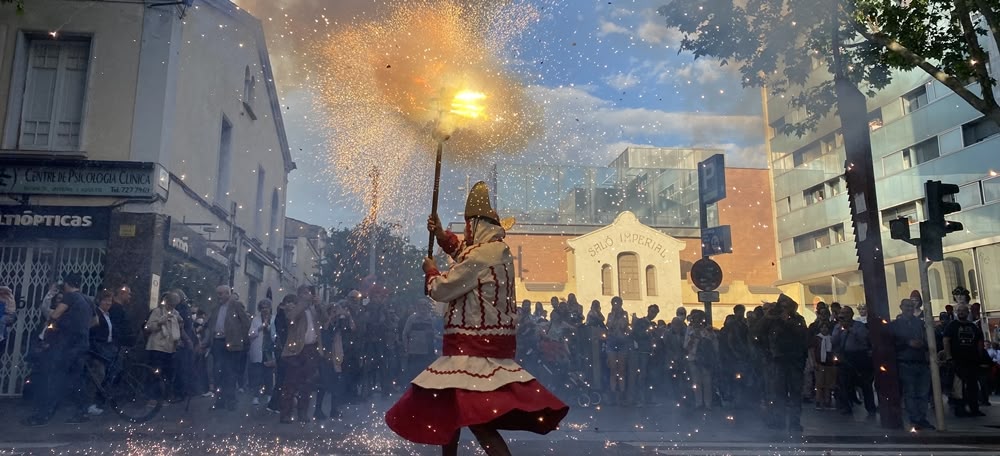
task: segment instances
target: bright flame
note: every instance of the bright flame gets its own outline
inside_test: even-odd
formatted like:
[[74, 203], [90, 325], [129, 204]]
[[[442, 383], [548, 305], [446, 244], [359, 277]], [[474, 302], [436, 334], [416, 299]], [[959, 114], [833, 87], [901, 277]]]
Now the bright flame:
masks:
[[465, 90], [457, 93], [453, 99], [450, 112], [458, 116], [473, 119], [478, 119], [484, 115], [485, 107], [480, 103], [487, 98], [486, 94], [474, 91]]

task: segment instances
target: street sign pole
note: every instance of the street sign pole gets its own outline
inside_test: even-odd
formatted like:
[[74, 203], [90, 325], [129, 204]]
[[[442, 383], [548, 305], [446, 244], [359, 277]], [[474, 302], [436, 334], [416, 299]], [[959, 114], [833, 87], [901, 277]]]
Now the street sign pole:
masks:
[[[721, 154], [716, 154], [698, 164], [699, 198], [699, 225], [702, 241], [702, 263], [711, 262], [718, 270], [721, 280], [721, 270], [715, 262], [709, 259], [710, 254], [706, 253], [711, 249], [705, 249], [705, 231], [708, 227], [708, 205], [718, 202], [726, 197], [725, 170], [725, 156]], [[699, 293], [699, 299], [703, 303], [707, 322], [711, 325], [713, 320], [712, 309], [713, 300], [701, 298], [710, 298], [707, 294]], [[709, 289], [698, 285], [696, 280], [696, 286], [703, 291], [713, 291], [718, 287], [718, 283]], [[723, 244], [728, 245], [732, 242], [728, 240]], [[730, 253], [728, 252], [713, 252], [717, 253]]]
[[919, 277], [921, 285], [921, 299], [924, 309], [923, 317], [927, 341], [932, 388], [933, 400], [937, 430], [942, 431], [946, 430], [944, 418], [944, 408], [940, 375], [937, 355], [938, 351], [936, 341], [934, 323], [934, 314], [930, 292], [928, 271], [932, 262], [927, 260], [924, 256], [923, 247], [918, 242], [917, 247], [917, 258], [919, 266]]
[[[700, 229], [702, 233], [708, 226], [708, 222], [707, 209], [708, 205], [704, 203], [704, 199], [700, 199]], [[713, 319], [712, 306], [712, 301], [704, 300], [706, 301], [702, 301], [704, 306], [704, 310], [706, 314], [706, 320], [709, 326], [712, 326]], [[703, 255], [702, 259], [708, 259], [708, 257]]]

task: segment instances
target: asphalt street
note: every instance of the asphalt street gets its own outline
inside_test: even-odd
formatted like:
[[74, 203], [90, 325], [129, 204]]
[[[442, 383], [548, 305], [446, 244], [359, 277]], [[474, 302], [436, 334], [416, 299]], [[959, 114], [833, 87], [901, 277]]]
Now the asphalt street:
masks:
[[[961, 456], [1000, 455], [1000, 409], [985, 408], [991, 416], [975, 419], [950, 419], [948, 432], [934, 432], [881, 429], [876, 421], [861, 414], [852, 417], [806, 408], [803, 415], [804, 435], [796, 437], [764, 429], [758, 411], [737, 412], [717, 410], [708, 414], [695, 414], [667, 404], [656, 407], [634, 408], [606, 407], [573, 408], [560, 429], [544, 437], [525, 433], [506, 433], [514, 455], [644, 455], [653, 454], [707, 456], [718, 455], [827, 456], [867, 455], [925, 456], [930, 455]], [[5, 431], [0, 434], [0, 455], [425, 455], [439, 455], [438, 448], [411, 444], [396, 437], [381, 421], [385, 410], [392, 404], [392, 398], [379, 398], [370, 403], [347, 406], [339, 419], [290, 425], [279, 425], [276, 414], [246, 403], [236, 412], [209, 411], [210, 398], [197, 398], [189, 404], [170, 404], [155, 421], [133, 426], [113, 416], [99, 416], [84, 424], [64, 424], [62, 414], [46, 427], [25, 428], [16, 423], [29, 409], [20, 401], [0, 402]], [[466, 431], [462, 454], [482, 454]]]

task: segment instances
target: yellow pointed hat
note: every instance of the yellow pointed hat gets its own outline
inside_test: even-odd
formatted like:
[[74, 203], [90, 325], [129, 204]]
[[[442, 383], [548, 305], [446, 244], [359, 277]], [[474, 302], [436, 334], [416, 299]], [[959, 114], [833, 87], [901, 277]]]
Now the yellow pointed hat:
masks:
[[490, 200], [488, 185], [484, 182], [480, 181], [473, 186], [468, 196], [464, 214], [466, 219], [470, 219], [476, 217], [482, 217], [490, 219], [499, 225], [500, 221], [499, 216], [492, 206]]

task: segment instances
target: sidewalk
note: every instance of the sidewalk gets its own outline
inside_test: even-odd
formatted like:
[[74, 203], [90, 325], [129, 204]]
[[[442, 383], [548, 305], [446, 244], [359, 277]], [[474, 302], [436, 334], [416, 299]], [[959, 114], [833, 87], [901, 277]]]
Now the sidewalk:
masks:
[[[633, 443], [650, 442], [711, 442], [898, 443], [933, 443], [1000, 444], [1000, 406], [982, 408], [988, 416], [980, 418], [956, 418], [946, 413], [947, 431], [883, 430], [876, 419], [867, 419], [862, 409], [853, 417], [845, 417], [834, 411], [817, 411], [807, 404], [802, 411], [803, 437], [794, 437], [765, 429], [758, 412], [717, 410], [704, 414], [696, 414], [668, 406], [637, 408], [605, 407], [573, 408], [558, 431], [542, 436], [526, 433], [510, 433], [513, 441], [560, 440]], [[194, 438], [203, 439], [252, 435], [294, 439], [306, 437], [338, 440], [357, 439], [390, 441], [396, 438], [384, 425], [383, 413], [392, 403], [392, 399], [377, 398], [373, 403], [352, 405], [344, 409], [340, 418], [319, 423], [280, 425], [276, 414], [264, 410], [263, 406], [250, 406], [248, 398], [241, 398], [242, 406], [237, 412], [211, 411], [212, 398], [193, 398], [186, 412], [184, 403], [167, 405], [155, 420], [139, 425], [130, 424], [108, 413], [82, 424], [64, 424], [69, 412], [65, 409], [46, 426], [37, 428], [21, 427], [19, 421], [30, 413], [29, 407], [21, 400], [0, 401], [8, 432], [0, 433], [0, 443], [21, 442], [64, 442]]]

